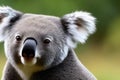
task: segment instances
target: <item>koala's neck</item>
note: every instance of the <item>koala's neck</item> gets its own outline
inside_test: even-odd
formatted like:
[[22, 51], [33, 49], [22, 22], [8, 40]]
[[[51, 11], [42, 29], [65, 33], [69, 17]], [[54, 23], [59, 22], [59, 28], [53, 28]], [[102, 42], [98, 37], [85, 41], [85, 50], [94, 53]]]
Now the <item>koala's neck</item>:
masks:
[[66, 58], [62, 63], [58, 65], [44, 71], [34, 73], [31, 78], [30, 80], [40, 80], [38, 79], [45, 80], [95, 80], [94, 76], [85, 68], [76, 56], [73, 50], [70, 50], [67, 57]]

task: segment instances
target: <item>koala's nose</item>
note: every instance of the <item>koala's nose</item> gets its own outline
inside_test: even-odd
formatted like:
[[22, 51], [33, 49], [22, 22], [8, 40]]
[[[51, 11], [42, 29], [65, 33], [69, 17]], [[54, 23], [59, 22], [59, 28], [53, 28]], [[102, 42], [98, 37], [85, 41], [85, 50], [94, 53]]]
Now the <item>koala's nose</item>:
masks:
[[33, 38], [27, 38], [24, 42], [22, 52], [22, 56], [26, 58], [32, 58], [36, 55], [35, 54], [37, 43], [37, 41]]

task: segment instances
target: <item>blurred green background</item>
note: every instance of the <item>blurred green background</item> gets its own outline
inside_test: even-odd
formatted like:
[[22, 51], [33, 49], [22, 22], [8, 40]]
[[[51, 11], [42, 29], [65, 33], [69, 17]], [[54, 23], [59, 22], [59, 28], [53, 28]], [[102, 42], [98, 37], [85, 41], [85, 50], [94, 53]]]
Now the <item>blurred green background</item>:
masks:
[[[120, 80], [120, 38], [120, 0], [78, 0], [0, 0], [0, 4], [1, 6], [6, 5], [13, 7], [15, 9], [19, 10], [23, 12], [41, 14], [52, 15], [61, 17], [62, 16], [67, 13], [74, 12], [72, 11], [77, 11], [81, 10], [89, 12], [97, 18], [97, 22], [96, 27], [97, 25], [97, 29], [96, 33], [89, 37], [89, 38], [85, 44], [79, 44], [77, 49], [75, 49], [77, 54], [84, 65], [96, 76], [98, 80]], [[3, 47], [3, 43], [1, 43], [0, 46], [0, 78], [1, 76], [4, 64], [6, 59], [4, 53]]]

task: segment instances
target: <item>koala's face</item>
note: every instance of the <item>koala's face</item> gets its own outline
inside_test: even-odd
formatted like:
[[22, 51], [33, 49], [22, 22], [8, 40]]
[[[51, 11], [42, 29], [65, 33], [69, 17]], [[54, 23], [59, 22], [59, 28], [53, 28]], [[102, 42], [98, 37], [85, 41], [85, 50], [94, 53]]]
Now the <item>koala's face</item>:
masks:
[[83, 12], [77, 12], [65, 15], [63, 18], [61, 18], [50, 16], [42, 15], [28, 14], [24, 14], [20, 12], [16, 11], [11, 8], [7, 7], [0, 7], [0, 36], [1, 40], [3, 40], [5, 44], [5, 52], [7, 57], [11, 64], [19, 66], [36, 66], [40, 68], [38, 69], [45, 69], [59, 64], [65, 59], [68, 54], [69, 49], [74, 48], [78, 41], [79, 42], [84, 43], [90, 33], [91, 35], [95, 30], [95, 18], [90, 15], [89, 13]]
[[[16, 24], [14, 24], [9, 35], [5, 41], [6, 54], [9, 59], [14, 60], [12, 61], [16, 64], [22, 64], [27, 66], [29, 65], [33, 65], [40, 66], [44, 68], [48, 67], [52, 65], [57, 65], [55, 64], [59, 63], [63, 60], [67, 53], [64, 51], [68, 50], [66, 46], [67, 43], [65, 41], [65, 36], [63, 31], [60, 27], [62, 26], [57, 24], [53, 21], [51, 20], [47, 20], [50, 18], [45, 18], [43, 15], [42, 17], [38, 15], [28, 15], [24, 14], [21, 18], [21, 19], [16, 22]], [[57, 20], [58, 20], [59, 23], [59, 18], [54, 18]], [[57, 63], [56, 62], [57, 60]]]

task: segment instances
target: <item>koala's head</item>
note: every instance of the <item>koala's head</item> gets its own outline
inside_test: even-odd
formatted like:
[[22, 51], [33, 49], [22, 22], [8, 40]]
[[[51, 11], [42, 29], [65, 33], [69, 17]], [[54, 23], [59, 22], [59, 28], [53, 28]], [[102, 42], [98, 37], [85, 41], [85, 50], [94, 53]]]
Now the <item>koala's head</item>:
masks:
[[83, 43], [87, 40], [88, 36], [94, 32], [95, 30], [95, 19], [94, 17], [90, 15], [90, 13], [79, 11], [81, 12], [76, 12], [68, 14], [67, 14], [61, 18], [52, 16], [43, 15], [29, 14], [20, 12], [13, 9], [9, 7], [0, 7], [0, 40], [5, 42], [4, 43], [6, 56], [9, 62], [14, 65], [35, 66], [41, 67], [41, 69], [45, 69], [58, 64], [62, 62], [66, 57], [68, 54], [69, 49], [75, 48], [75, 47], [78, 42]]

